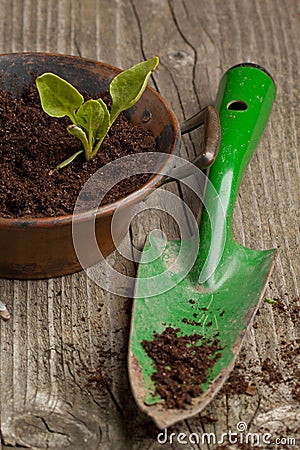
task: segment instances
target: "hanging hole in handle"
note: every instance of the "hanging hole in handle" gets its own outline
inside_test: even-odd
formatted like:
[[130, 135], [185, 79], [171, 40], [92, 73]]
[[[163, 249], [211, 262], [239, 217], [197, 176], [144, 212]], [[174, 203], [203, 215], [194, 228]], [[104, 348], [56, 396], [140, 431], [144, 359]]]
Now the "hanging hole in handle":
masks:
[[235, 111], [244, 111], [248, 109], [248, 104], [241, 100], [233, 100], [235, 101], [231, 101], [227, 106], [227, 109]]

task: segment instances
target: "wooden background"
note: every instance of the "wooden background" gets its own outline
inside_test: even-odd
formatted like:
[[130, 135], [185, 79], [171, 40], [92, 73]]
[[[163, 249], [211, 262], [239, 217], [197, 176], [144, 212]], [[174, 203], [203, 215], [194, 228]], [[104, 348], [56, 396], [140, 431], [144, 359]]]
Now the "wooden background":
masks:
[[[180, 121], [198, 111], [200, 105], [214, 102], [218, 81], [225, 70], [240, 62], [253, 61], [265, 66], [275, 78], [278, 90], [277, 100], [265, 135], [246, 173], [235, 210], [234, 227], [237, 238], [242, 243], [253, 248], [262, 249], [280, 246], [280, 252], [266, 297], [281, 299], [277, 305], [263, 303], [248, 336], [234, 374], [252, 386], [248, 393], [237, 391], [227, 386], [201, 415], [171, 428], [168, 433], [214, 432], [219, 436], [230, 429], [235, 431], [238, 421], [247, 422], [249, 431], [262, 433], [268, 430], [275, 437], [299, 437], [300, 415], [294, 373], [286, 356], [288, 349], [292, 349], [299, 363], [299, 294], [296, 280], [299, 275], [299, 232], [297, 218], [299, 203], [299, 130], [300, 4], [298, 0], [6, 0], [0, 0], [0, 52], [43, 51], [65, 53], [96, 59], [124, 68], [156, 54], [160, 57], [161, 63], [154, 76], [154, 85], [171, 105]], [[0, 324], [1, 448], [54, 449], [132, 449], [183, 448], [178, 443], [159, 445], [156, 440], [158, 429], [138, 411], [128, 385], [126, 361], [131, 300], [110, 295], [91, 282], [84, 273], [45, 281], [20, 281], [0, 280], [0, 294], [13, 316], [9, 322]], [[161, 226], [171, 239], [176, 237], [176, 226], [165, 216], [156, 212], [144, 214], [133, 222], [129, 238], [140, 249], [150, 228]], [[185, 139], [180, 154], [185, 157], [193, 155], [199, 143], [199, 135], [195, 133]], [[135, 266], [113, 253], [108, 260], [116, 269], [134, 275]], [[274, 367], [278, 377], [274, 381], [261, 373], [267, 362]], [[184, 448], [213, 449], [217, 446], [187, 444]], [[112, 380], [104, 388], [100, 378], [108, 373]], [[280, 445], [274, 448], [300, 448], [295, 446]], [[195, 211], [200, 207], [192, 202]]]

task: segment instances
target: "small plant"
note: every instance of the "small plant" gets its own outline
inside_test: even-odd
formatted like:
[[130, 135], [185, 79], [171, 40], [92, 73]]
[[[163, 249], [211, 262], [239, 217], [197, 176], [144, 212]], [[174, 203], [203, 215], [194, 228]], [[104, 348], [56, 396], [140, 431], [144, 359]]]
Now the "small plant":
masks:
[[51, 117], [61, 117], [68, 116], [73, 123], [67, 127], [68, 132], [79, 139], [83, 145], [83, 149], [77, 152], [57, 166], [56, 169], [60, 169], [71, 163], [79, 154], [84, 153], [85, 159], [88, 161], [96, 155], [102, 143], [110, 128], [120, 113], [132, 107], [140, 98], [145, 89], [150, 76], [157, 66], [159, 61], [158, 57], [154, 57], [130, 68], [122, 72], [113, 79], [110, 85], [110, 93], [112, 100], [112, 105], [110, 113], [102, 99], [84, 101], [83, 96], [79, 93], [77, 89], [65, 80], [52, 73], [44, 73], [36, 79], [36, 83], [40, 98], [43, 110]]

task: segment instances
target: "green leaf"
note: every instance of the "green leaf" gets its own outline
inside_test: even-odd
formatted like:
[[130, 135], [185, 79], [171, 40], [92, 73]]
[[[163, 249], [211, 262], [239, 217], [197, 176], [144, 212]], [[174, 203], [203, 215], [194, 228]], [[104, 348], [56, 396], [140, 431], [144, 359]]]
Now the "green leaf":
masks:
[[40, 98], [43, 110], [49, 115], [53, 117], [61, 117], [66, 116], [70, 117], [73, 122], [75, 122], [75, 111], [81, 106], [84, 101], [83, 96], [78, 92], [76, 88], [66, 81], [53, 73], [45, 73], [36, 79], [36, 83]]
[[86, 135], [84, 131], [78, 126], [74, 124], [70, 125], [67, 128], [68, 133], [80, 139], [84, 146], [85, 146], [86, 143], [88, 143]]
[[139, 100], [146, 87], [149, 78], [151, 74], [157, 66], [159, 61], [159, 57], [154, 57], [150, 59], [142, 62], [122, 72], [113, 79], [110, 85], [110, 92], [112, 99], [111, 124], [121, 112], [130, 108]]
[[108, 125], [109, 123], [109, 113], [106, 106], [103, 101], [91, 100], [87, 100], [78, 110], [75, 117], [77, 125], [85, 129], [89, 137], [89, 141], [92, 142], [99, 138], [96, 136], [101, 135], [101, 130], [104, 125], [106, 135], [107, 129], [106, 123], [107, 121], [107, 115], [108, 117]]
[[79, 154], [83, 153], [84, 150], [81, 150], [72, 155], [57, 166], [52, 170], [49, 173], [51, 176], [55, 171], [65, 167], [71, 163]]
[[96, 137], [97, 143], [92, 153], [92, 157], [94, 157], [98, 151], [105, 137], [106, 136], [111, 125], [110, 115], [106, 105], [103, 101], [102, 99], [98, 99], [99, 104], [103, 111], [103, 119], [101, 125], [98, 129]]
[[102, 99], [98, 99], [97, 101], [99, 104], [102, 110], [103, 115], [101, 124], [98, 129], [96, 136], [96, 139], [102, 141], [106, 135], [110, 127], [110, 114], [108, 110], [106, 105]]
[[92, 150], [92, 146], [89, 142], [87, 138], [86, 134], [83, 129], [74, 124], [68, 126], [67, 129], [69, 133], [70, 134], [78, 138], [82, 143], [84, 148], [86, 160], [90, 159], [91, 154]]

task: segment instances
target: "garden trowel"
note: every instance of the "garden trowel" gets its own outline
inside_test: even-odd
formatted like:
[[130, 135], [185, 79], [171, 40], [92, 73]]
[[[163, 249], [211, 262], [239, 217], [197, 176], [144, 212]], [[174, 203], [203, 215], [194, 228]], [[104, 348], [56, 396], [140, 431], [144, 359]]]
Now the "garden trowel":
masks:
[[[162, 238], [153, 236], [147, 239], [140, 262], [135, 290], [129, 349], [129, 374], [133, 394], [140, 409], [152, 418], [159, 428], [164, 428], [200, 412], [220, 389], [233, 368], [235, 360], [241, 348], [246, 331], [250, 326], [262, 298], [268, 278], [273, 267], [276, 250], [255, 250], [242, 246], [235, 241], [232, 230], [232, 215], [241, 180], [267, 124], [276, 92], [273, 79], [266, 70], [252, 63], [244, 63], [229, 69], [221, 79], [216, 100], [216, 108], [219, 113], [221, 126], [221, 142], [216, 160], [209, 170], [208, 181], [204, 199], [204, 208], [199, 229], [199, 246], [191, 270], [183, 277], [186, 268], [177, 263], [179, 254], [186, 255], [180, 260], [184, 266], [196, 244], [190, 239], [164, 242], [164, 248], [157, 258], [148, 259], [152, 249], [161, 248]], [[188, 397], [188, 401], [176, 407], [170, 407], [155, 383], [156, 363], [146, 350], [145, 342], [149, 344], [164, 333], [167, 329], [172, 330], [180, 337], [195, 336], [196, 345], [200, 346], [212, 342], [218, 342], [217, 354], [212, 354], [210, 359], [215, 361], [207, 370], [205, 381], [199, 381], [199, 395]], [[165, 371], [171, 373], [172, 368], [166, 360]], [[170, 377], [166, 376], [166, 392]], [[181, 365], [190, 365], [182, 359]], [[156, 277], [159, 282], [150, 284]]]

